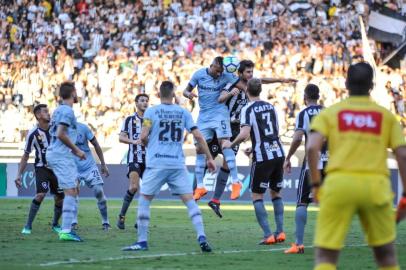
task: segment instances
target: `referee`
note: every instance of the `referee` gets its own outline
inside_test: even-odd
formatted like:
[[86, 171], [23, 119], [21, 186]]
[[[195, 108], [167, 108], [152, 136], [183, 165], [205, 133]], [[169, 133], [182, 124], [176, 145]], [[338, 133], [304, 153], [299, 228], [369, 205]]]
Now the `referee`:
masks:
[[[349, 98], [324, 110], [312, 121], [311, 132], [307, 146], [307, 151], [314, 196], [316, 201], [320, 202], [320, 211], [317, 218], [315, 238], [316, 253], [315, 270], [322, 270], [336, 269], [338, 258], [352, 220], [355, 215], [359, 216], [368, 243], [373, 249], [379, 269], [391, 270], [400, 269], [397, 261], [394, 243], [396, 237], [395, 218], [392, 208], [393, 198], [387, 165], [387, 148], [391, 148], [396, 156], [403, 185], [406, 186], [406, 143], [399, 124], [394, 116], [387, 110], [370, 100], [369, 93], [373, 86], [373, 69], [368, 63], [362, 62], [350, 66], [347, 75], [346, 86], [349, 91]], [[329, 160], [326, 170], [327, 175], [322, 187], [320, 182], [321, 176], [318, 169], [319, 153], [325, 140], [328, 142]], [[403, 193], [398, 213], [405, 211], [406, 194]]]

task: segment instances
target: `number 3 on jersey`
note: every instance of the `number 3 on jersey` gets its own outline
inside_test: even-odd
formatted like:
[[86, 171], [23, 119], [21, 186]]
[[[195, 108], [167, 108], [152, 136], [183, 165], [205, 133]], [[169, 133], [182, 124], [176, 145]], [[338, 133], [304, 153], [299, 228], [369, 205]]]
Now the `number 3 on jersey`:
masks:
[[266, 126], [269, 128], [265, 128], [264, 131], [266, 136], [271, 135], [273, 135], [273, 128], [271, 118], [270, 112], [265, 112], [267, 113], [262, 113], [262, 120], [265, 120], [266, 122]]
[[164, 142], [172, 141], [173, 142], [177, 142], [181, 141], [182, 135], [181, 121], [179, 120], [161, 120], [159, 124], [160, 125], [159, 140], [159, 141]]

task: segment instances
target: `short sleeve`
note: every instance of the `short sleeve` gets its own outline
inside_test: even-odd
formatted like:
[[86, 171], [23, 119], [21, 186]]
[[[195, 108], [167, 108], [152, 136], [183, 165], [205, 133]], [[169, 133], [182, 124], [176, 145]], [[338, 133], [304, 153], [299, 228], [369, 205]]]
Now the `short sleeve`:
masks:
[[148, 108], [145, 112], [144, 114], [143, 121], [143, 125], [149, 127], [152, 125], [153, 119], [153, 110], [152, 108]]
[[250, 114], [249, 116], [251, 110], [248, 108], [251, 106], [247, 105], [242, 109], [240, 119], [240, 125], [243, 126], [251, 126], [252, 122], [251, 124]]
[[396, 119], [392, 114], [391, 116], [391, 128], [389, 142], [389, 147], [394, 150], [395, 149], [401, 146], [406, 146], [406, 142], [400, 125]]
[[196, 124], [195, 124], [193, 119], [190, 113], [186, 110], [184, 110], [185, 114], [184, 112], [185, 118], [185, 127], [188, 132], [190, 132], [197, 128]]
[[61, 113], [59, 124], [61, 124], [65, 125], [69, 127], [74, 125], [74, 120], [75, 118], [74, 113], [72, 109], [66, 107], [66, 108], [61, 109], [60, 115]]
[[313, 132], [314, 131], [321, 133], [324, 137], [328, 137], [329, 133], [328, 120], [326, 112], [322, 112], [318, 115], [313, 118], [312, 121], [310, 128]]
[[94, 139], [94, 135], [90, 128], [86, 125], [85, 127], [86, 131], [85, 134], [88, 141], [90, 141]]
[[131, 118], [132, 117], [127, 117], [124, 121], [121, 127], [121, 128], [120, 132], [124, 133], [128, 133], [126, 134], [130, 133], [128, 131], [129, 122]]
[[190, 79], [189, 84], [190, 85], [192, 89], [196, 87], [198, 85], [199, 77], [200, 77], [199, 74], [201, 72], [197, 71], [192, 75], [191, 81]]
[[297, 115], [296, 119], [295, 128], [295, 130], [301, 130], [306, 131], [305, 118], [304, 120], [305, 116], [304, 118], [305, 114], [304, 111], [302, 111]]
[[35, 139], [34, 132], [31, 132], [27, 135], [26, 142], [24, 150], [25, 153], [30, 154], [32, 152], [32, 148], [34, 140]]

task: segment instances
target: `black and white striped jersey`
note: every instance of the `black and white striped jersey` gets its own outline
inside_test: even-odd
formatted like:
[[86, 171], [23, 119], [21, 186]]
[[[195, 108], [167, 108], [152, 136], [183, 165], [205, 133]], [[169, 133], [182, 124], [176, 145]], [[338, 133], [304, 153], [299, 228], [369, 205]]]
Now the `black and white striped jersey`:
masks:
[[[248, 97], [247, 97], [245, 92], [241, 90], [239, 94], [228, 99], [225, 103], [229, 111], [230, 115], [230, 122], [233, 123], [240, 123], [240, 117], [242, 109], [248, 102]], [[230, 92], [233, 88], [231, 84], [229, 84], [225, 87], [224, 91]]]
[[249, 103], [242, 109], [241, 116], [241, 126], [251, 126], [251, 131], [250, 136], [251, 136], [253, 155], [253, 161], [261, 162], [285, 156], [282, 145], [279, 138], [279, 130], [277, 114], [274, 108], [270, 103], [263, 101], [254, 101]]
[[[298, 115], [296, 119], [296, 123], [295, 130], [301, 130], [304, 132], [305, 136], [305, 144], [307, 144], [308, 137], [310, 132], [310, 125], [313, 117], [319, 114], [323, 108], [321, 105], [311, 105], [301, 111]], [[320, 156], [319, 164], [318, 168], [323, 169], [326, 164], [328, 157], [327, 145], [326, 142], [323, 146]], [[303, 168], [308, 169], [308, 165], [306, 159], [304, 159], [303, 162]]]
[[28, 155], [31, 153], [33, 148], [35, 149], [35, 161], [34, 166], [37, 167], [46, 167], [47, 165], [46, 156], [46, 152], [51, 140], [51, 136], [50, 135], [49, 130], [44, 130], [37, 126], [32, 129], [29, 132], [26, 139], [26, 142], [24, 150]]
[[[136, 140], [140, 138], [143, 120], [142, 116], [141, 118], [137, 113], [133, 113], [135, 114], [127, 117], [124, 122], [122, 126], [121, 131], [127, 134], [129, 139], [131, 139]], [[132, 162], [141, 163], [145, 163], [145, 147], [141, 145], [137, 145], [129, 144], [129, 148], [127, 156], [127, 163], [134, 163]]]

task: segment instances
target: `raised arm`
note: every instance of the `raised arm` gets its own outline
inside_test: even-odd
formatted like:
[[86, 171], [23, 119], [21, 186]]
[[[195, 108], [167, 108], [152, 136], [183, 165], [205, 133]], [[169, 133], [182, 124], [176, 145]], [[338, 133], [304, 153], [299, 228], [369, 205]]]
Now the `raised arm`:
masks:
[[297, 81], [296, 79], [288, 78], [261, 78], [261, 83], [263, 84], [280, 83], [296, 83]]

